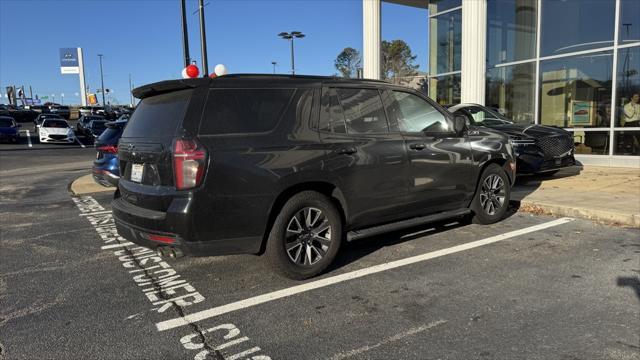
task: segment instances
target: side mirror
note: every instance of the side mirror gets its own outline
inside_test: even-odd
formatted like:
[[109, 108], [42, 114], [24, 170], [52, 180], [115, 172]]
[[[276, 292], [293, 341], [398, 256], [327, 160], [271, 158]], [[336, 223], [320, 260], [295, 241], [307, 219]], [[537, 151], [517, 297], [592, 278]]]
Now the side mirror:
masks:
[[466, 117], [462, 115], [456, 115], [454, 118], [454, 131], [458, 134], [462, 134], [466, 127]]

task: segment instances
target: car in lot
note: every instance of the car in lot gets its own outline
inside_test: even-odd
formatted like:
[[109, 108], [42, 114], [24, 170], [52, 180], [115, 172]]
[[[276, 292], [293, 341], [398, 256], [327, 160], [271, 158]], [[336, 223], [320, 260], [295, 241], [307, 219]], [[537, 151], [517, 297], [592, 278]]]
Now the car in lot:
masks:
[[517, 158], [517, 170], [519, 175], [530, 174], [542, 174], [551, 175], [560, 169], [576, 165], [574, 154], [575, 150], [574, 142], [571, 133], [556, 127], [531, 124], [516, 124], [495, 110], [478, 104], [461, 104], [448, 107], [449, 111], [456, 115], [465, 116], [469, 125], [473, 127], [486, 127], [503, 132], [509, 136], [513, 145], [515, 154]]
[[8, 105], [0, 104], [0, 115], [12, 117], [17, 123], [27, 122], [31, 122], [36, 118], [39, 113], [31, 109], [13, 106], [14, 105]]
[[91, 142], [95, 142], [96, 139], [105, 131], [106, 127], [107, 120], [100, 119], [98, 120], [91, 120], [85, 128], [85, 137], [89, 139]]
[[46, 118], [38, 128], [38, 138], [41, 143], [72, 143], [76, 141], [74, 132], [66, 120], [59, 118]]
[[64, 120], [61, 116], [57, 114], [45, 113], [41, 113], [33, 120], [34, 124], [34, 131], [37, 132], [42, 123], [47, 119], [60, 119]]
[[123, 116], [116, 121], [106, 123], [106, 129], [98, 138], [94, 144], [97, 153], [93, 164], [92, 175], [95, 181], [99, 184], [106, 187], [112, 187], [117, 186], [120, 175], [118, 157], [117, 158], [118, 146], [118, 142], [127, 123], [128, 119]]
[[13, 118], [8, 116], [0, 116], [0, 141], [4, 141], [4, 140], [16, 143], [19, 138], [19, 128], [22, 126], [19, 124], [17, 124]]
[[119, 234], [132, 242], [155, 249], [162, 255], [223, 255], [245, 253], [264, 254], [275, 270], [296, 280], [318, 275], [331, 264], [344, 241], [349, 241], [442, 219], [471, 217], [475, 222], [487, 224], [499, 221], [506, 214], [516, 165], [508, 138], [502, 133], [486, 128], [469, 133], [463, 117], [456, 117], [419, 92], [379, 81], [310, 76], [244, 75], [226, 75], [213, 79], [207, 78], [164, 81], [136, 88], [133, 95], [141, 99], [124, 130], [118, 146], [121, 176], [112, 203], [113, 214]]
[[60, 115], [63, 118], [68, 120], [70, 117], [70, 110], [69, 106], [59, 105], [54, 105], [49, 107], [49, 112], [51, 113]]
[[86, 137], [90, 137], [91, 135], [88, 129], [88, 127], [91, 122], [92, 121], [97, 120], [102, 121], [106, 121], [106, 120], [103, 116], [95, 115], [84, 115], [80, 117], [76, 123], [76, 135], [80, 135]]

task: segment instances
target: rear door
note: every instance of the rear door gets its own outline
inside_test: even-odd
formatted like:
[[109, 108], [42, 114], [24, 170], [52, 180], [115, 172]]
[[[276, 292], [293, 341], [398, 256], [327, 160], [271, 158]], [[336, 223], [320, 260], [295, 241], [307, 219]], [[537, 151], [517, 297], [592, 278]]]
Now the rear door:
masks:
[[141, 207], [164, 211], [170, 199], [162, 199], [162, 194], [169, 194], [173, 192], [174, 181], [172, 161], [172, 146], [175, 138], [183, 135], [184, 131], [183, 125], [195, 90], [189, 89], [170, 92], [144, 98], [138, 105], [124, 130], [118, 146], [118, 153], [121, 176], [119, 188], [124, 199]]
[[334, 88], [324, 87], [322, 98], [322, 110], [319, 128], [322, 140], [328, 151], [325, 167], [337, 175], [340, 180], [341, 189], [347, 200], [350, 222], [353, 228], [382, 223], [403, 217], [406, 188], [407, 162], [402, 135], [390, 131], [379, 90], [374, 88]]
[[408, 190], [408, 210], [415, 215], [423, 215], [442, 211], [459, 209], [466, 206], [475, 189], [475, 168], [468, 139], [463, 135], [458, 137], [453, 130], [453, 125], [443, 113], [425, 99], [413, 93], [406, 91], [393, 90], [388, 93], [391, 101], [387, 111], [391, 119], [396, 123], [405, 140], [409, 162], [407, 182]]

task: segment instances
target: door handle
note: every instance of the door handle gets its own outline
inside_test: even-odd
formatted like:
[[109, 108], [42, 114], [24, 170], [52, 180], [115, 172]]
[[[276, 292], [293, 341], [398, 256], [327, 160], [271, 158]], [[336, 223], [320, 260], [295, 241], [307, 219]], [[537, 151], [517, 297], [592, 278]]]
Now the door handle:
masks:
[[426, 148], [426, 145], [423, 143], [414, 143], [409, 146], [409, 148], [415, 150], [422, 150]]
[[346, 148], [342, 148], [337, 150], [336, 153], [340, 154], [349, 155], [353, 154], [357, 152], [357, 149], [354, 147], [350, 147]]

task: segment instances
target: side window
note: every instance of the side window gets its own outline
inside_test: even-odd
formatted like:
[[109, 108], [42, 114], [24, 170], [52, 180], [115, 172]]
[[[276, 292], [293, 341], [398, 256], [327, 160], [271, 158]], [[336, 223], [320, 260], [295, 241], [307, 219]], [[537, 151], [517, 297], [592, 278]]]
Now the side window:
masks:
[[321, 104], [322, 102], [322, 112], [319, 126], [319, 130], [328, 132], [346, 134], [346, 127], [343, 113], [336, 94], [335, 89], [329, 88], [324, 88], [323, 90]]
[[427, 132], [431, 133], [446, 132], [450, 131], [446, 117], [425, 100], [412, 94], [400, 91], [392, 91], [396, 104], [390, 108], [390, 115], [396, 118], [400, 131], [405, 132]]
[[382, 133], [388, 133], [389, 129], [381, 98], [378, 91], [374, 89], [363, 89], [337, 88], [336, 91], [343, 109], [348, 133], [353, 134]]
[[205, 135], [244, 133], [257, 133], [270, 131], [274, 129], [286, 109], [295, 90], [291, 89], [211, 89], [209, 93], [204, 116], [200, 125], [200, 134]]

